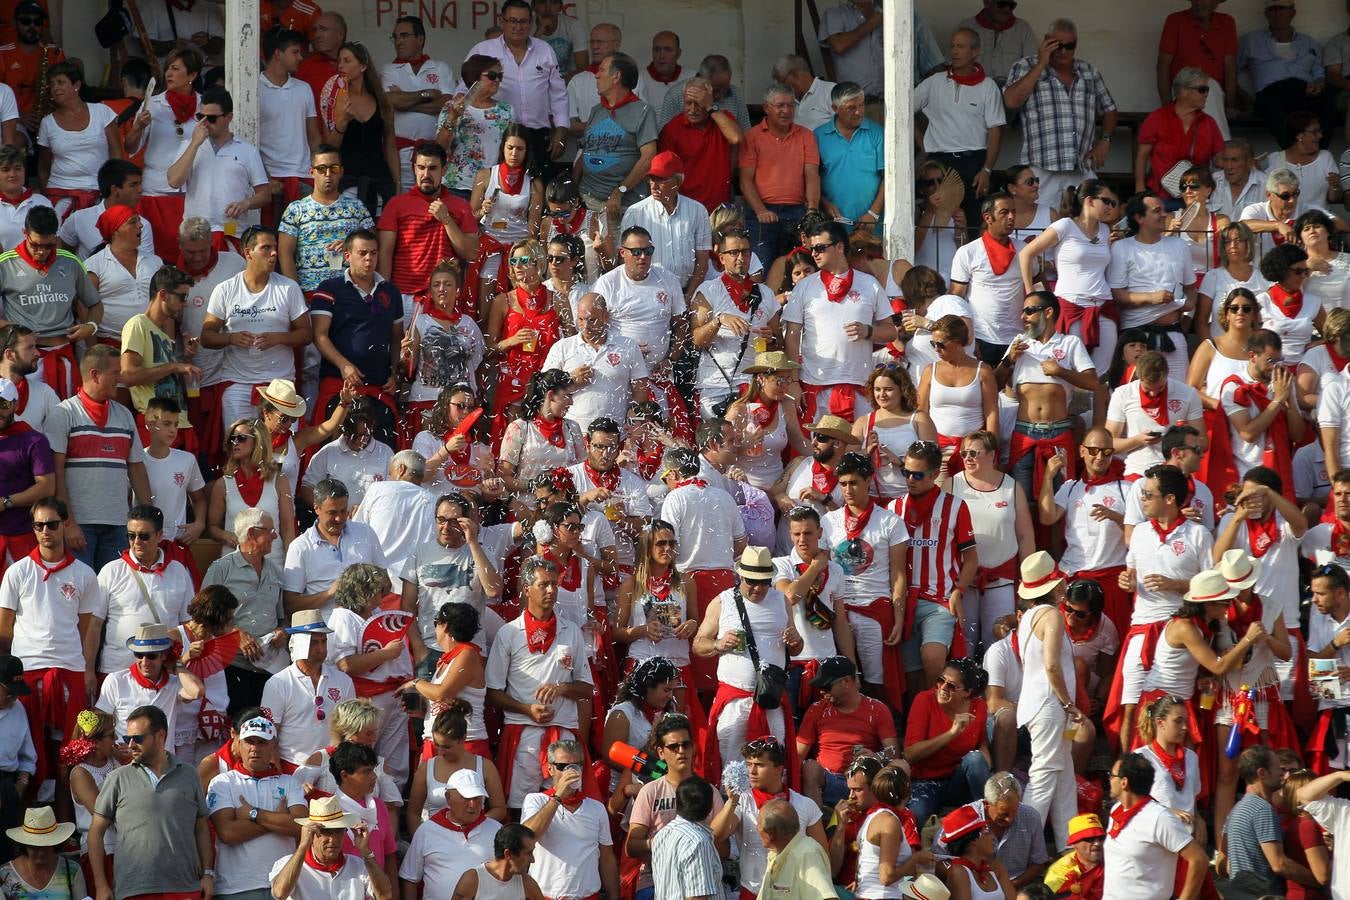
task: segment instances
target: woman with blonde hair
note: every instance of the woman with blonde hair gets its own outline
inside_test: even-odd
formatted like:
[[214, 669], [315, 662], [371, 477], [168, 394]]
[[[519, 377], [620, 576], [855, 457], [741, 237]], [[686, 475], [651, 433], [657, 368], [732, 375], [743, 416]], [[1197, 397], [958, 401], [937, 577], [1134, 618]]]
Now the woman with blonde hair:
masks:
[[1343, 372], [1350, 361], [1345, 354], [1350, 333], [1350, 309], [1341, 308], [1327, 310], [1321, 330], [1324, 340], [1308, 348], [1299, 360], [1295, 373], [1296, 383], [1296, 396], [1302, 408], [1310, 414], [1315, 413], [1319, 396], [1327, 384]]
[[1204, 274], [1197, 292], [1197, 301], [1194, 319], [1196, 334], [1205, 342], [1226, 328], [1219, 322], [1223, 302], [1235, 288], [1243, 287], [1257, 295], [1271, 286], [1256, 266], [1255, 255], [1258, 243], [1250, 228], [1243, 222], [1230, 222], [1220, 228], [1217, 234], [1218, 262]]
[[[999, 432], [999, 412], [998, 389], [993, 369], [966, 351], [971, 336], [966, 320], [949, 314], [931, 325], [931, 340], [938, 359], [922, 371], [918, 391], [918, 408], [930, 415], [936, 430], [936, 440], [944, 453], [951, 451], [953, 459], [963, 436], [982, 429], [995, 433]], [[957, 468], [949, 463], [949, 470]]]
[[498, 379], [493, 400], [492, 447], [498, 448], [509, 420], [512, 405], [523, 398], [532, 376], [539, 372], [550, 348], [561, 337], [560, 318], [542, 278], [544, 250], [537, 240], [529, 239], [512, 244], [507, 261], [513, 289], [494, 296], [489, 309], [486, 342], [495, 357]]
[[747, 392], [731, 403], [723, 416], [741, 438], [736, 464], [746, 473], [746, 481], [752, 486], [768, 492], [784, 471], [783, 451], [790, 446], [795, 456], [811, 455], [811, 446], [801, 427], [798, 399], [792, 394], [793, 376], [799, 366], [781, 353], [756, 353], [754, 364], [743, 370], [752, 377]]
[[[122, 764], [117, 754], [117, 718], [110, 713], [96, 709], [87, 709], [77, 714], [74, 732], [60, 750], [60, 764], [67, 769], [76, 828], [80, 841], [80, 862], [87, 883], [93, 883], [92, 872], [88, 867], [87, 837], [99, 791], [108, 775]], [[116, 845], [116, 825], [110, 825], [103, 838], [107, 862], [107, 874], [111, 877]]]
[[903, 496], [908, 492], [907, 480], [903, 474], [905, 451], [915, 440], [938, 441], [939, 433], [923, 404], [905, 365], [893, 363], [877, 367], [867, 379], [864, 390], [874, 409], [867, 416], [856, 418], [851, 431], [861, 442], [863, 452], [870, 455], [875, 470], [873, 493], [886, 501]]
[[236, 515], [246, 509], [256, 507], [268, 513], [276, 524], [282, 540], [274, 543], [270, 556], [280, 567], [284, 562], [285, 547], [296, 537], [295, 510], [291, 483], [272, 459], [271, 442], [259, 419], [238, 419], [226, 429], [224, 447], [226, 458], [221, 477], [212, 483], [208, 506], [208, 537], [231, 549], [238, 549], [238, 537], [226, 529], [226, 523], [234, 524]]
[[[357, 697], [344, 700], [337, 704], [329, 720], [330, 744], [313, 752], [294, 773], [306, 786], [306, 794], [320, 790], [332, 795], [337, 789], [337, 783], [330, 769], [329, 761], [333, 752], [340, 743], [351, 741], [375, 749], [379, 725], [379, 711], [369, 699]], [[393, 807], [401, 806], [403, 802], [398, 783], [387, 773], [385, 759], [380, 756], [374, 770], [377, 781], [375, 796], [390, 807], [390, 819], [394, 819]]]
[[673, 525], [660, 519], [653, 519], [639, 536], [634, 573], [620, 586], [613, 640], [628, 645], [628, 670], [649, 659], [660, 658], [670, 660], [680, 672], [679, 681], [674, 693], [677, 710], [687, 711], [686, 701], [698, 702], [694, 694], [687, 694], [683, 685], [692, 682], [690, 643], [698, 628], [696, 613], [699, 607], [697, 586], [693, 578], [685, 578], [675, 567], [677, 541]]
[[357, 399], [356, 393], [350, 385], [344, 382], [338, 392], [338, 402], [325, 420], [315, 425], [303, 426], [308, 404], [298, 393], [294, 382], [288, 379], [273, 379], [267, 386], [258, 389], [258, 420], [264, 428], [271, 450], [271, 458], [293, 486], [299, 486], [301, 462], [309, 449], [326, 443], [338, 435], [347, 416]]

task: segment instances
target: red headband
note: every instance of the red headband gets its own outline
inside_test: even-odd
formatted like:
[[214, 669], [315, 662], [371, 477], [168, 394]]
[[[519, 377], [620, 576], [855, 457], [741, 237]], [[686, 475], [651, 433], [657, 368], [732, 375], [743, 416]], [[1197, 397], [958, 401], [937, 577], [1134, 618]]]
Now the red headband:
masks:
[[96, 227], [105, 242], [109, 242], [113, 234], [123, 225], [137, 215], [136, 210], [132, 207], [124, 205], [116, 205], [107, 208], [99, 217], [96, 223]]

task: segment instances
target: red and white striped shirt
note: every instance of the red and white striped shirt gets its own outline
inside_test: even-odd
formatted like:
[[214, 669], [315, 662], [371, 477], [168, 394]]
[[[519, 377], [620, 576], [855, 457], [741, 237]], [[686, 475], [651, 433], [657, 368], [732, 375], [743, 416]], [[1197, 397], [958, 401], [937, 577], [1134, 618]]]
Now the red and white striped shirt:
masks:
[[920, 497], [911, 493], [892, 502], [890, 508], [903, 519], [910, 535], [907, 560], [909, 588], [919, 597], [945, 606], [951, 590], [957, 586], [962, 553], [976, 545], [969, 509], [962, 500], [936, 487]]

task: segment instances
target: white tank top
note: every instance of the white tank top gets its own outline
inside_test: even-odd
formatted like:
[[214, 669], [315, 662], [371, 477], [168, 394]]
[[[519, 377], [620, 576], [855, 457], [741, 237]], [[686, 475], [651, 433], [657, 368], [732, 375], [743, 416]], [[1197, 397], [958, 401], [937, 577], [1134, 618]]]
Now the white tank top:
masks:
[[[81, 852], [87, 852], [87, 835], [92, 823], [92, 811], [82, 805], [72, 792], [72, 799], [76, 828], [79, 835]], [[101, 788], [108, 775], [120, 766], [115, 757], [111, 757], [103, 766], [97, 767], [85, 762], [78, 763], [74, 768], [82, 769], [89, 773], [97, 790]], [[116, 826], [110, 823], [104, 837], [105, 852], [112, 854], [116, 848]]]
[[1167, 640], [1168, 623], [1159, 639], [1154, 657], [1153, 668], [1146, 674], [1142, 691], [1163, 690], [1184, 700], [1191, 698], [1194, 694], [1199, 663], [1187, 647], [1173, 647]]
[[951, 493], [966, 503], [970, 513], [981, 567], [992, 568], [1016, 556], [1019, 548], [1016, 533], [1015, 482], [1010, 475], [1003, 475], [998, 487], [990, 491], [979, 491], [970, 486], [963, 472], [959, 472], [951, 479]]
[[293, 437], [288, 437], [286, 447], [281, 451], [273, 451], [273, 459], [280, 469], [281, 474], [285, 475], [293, 491], [297, 488], [300, 463], [300, 455], [295, 445]]
[[983, 362], [978, 362], [974, 377], [968, 384], [960, 386], [949, 386], [939, 381], [936, 362], [930, 366], [929, 413], [939, 434], [950, 437], [960, 437], [983, 428], [984, 417], [980, 373]]
[[606, 716], [606, 724], [610, 715], [616, 712], [620, 713], [626, 717], [628, 722], [628, 734], [626, 742], [635, 747], [645, 747], [653, 729], [653, 723], [648, 721], [644, 713], [630, 701], [623, 701], [612, 706]]
[[1052, 221], [1051, 216], [1051, 206], [1038, 202], [1032, 219], [1025, 227], [1015, 229], [1011, 235], [1013, 239], [1023, 243], [1027, 243], [1036, 238], [1049, 227]]
[[[1017, 704], [1017, 723], [1020, 727], [1035, 719], [1044, 705], [1060, 701], [1054, 696], [1045, 673], [1043, 642], [1034, 632], [1034, 627], [1045, 615], [1061, 615], [1053, 606], [1041, 604], [1024, 613], [1018, 626], [1018, 639], [1020, 644], [1023, 667], [1022, 689]], [[1076, 689], [1076, 675], [1073, 664], [1072, 643], [1067, 637], [1061, 642], [1059, 665], [1064, 678], [1069, 697], [1073, 699]]]
[[898, 298], [903, 296], [903, 292], [900, 286], [894, 279], [894, 261], [887, 266], [884, 290], [885, 295], [889, 298]]
[[746, 473], [748, 484], [767, 492], [777, 481], [784, 471], [782, 453], [788, 443], [788, 435], [786, 427], [786, 416], [781, 407], [766, 431], [761, 431], [753, 420], [754, 411], [764, 407], [757, 402], [749, 405], [750, 415], [742, 437], [738, 463]]
[[503, 191], [499, 176], [499, 166], [494, 165], [490, 170], [485, 197], [493, 199], [492, 207], [482, 223], [483, 232], [499, 242], [510, 244], [523, 239], [529, 234], [530, 179], [527, 174], [519, 192], [513, 196]]
[[[487, 740], [487, 735], [483, 713], [486, 687], [466, 687], [461, 689], [457, 696], [446, 702], [428, 701], [428, 712], [424, 721], [423, 738], [431, 741], [435, 719], [439, 714], [447, 709], [450, 703], [456, 700], [463, 700], [471, 706], [465, 737], [466, 741]], [[437, 665], [431, 681], [435, 684], [443, 684], [449, 676], [452, 664]], [[474, 652], [474, 647], [461, 652]]]
[[595, 656], [596, 647], [592, 636], [594, 629], [588, 627], [589, 601], [587, 590], [589, 563], [579, 555], [573, 555], [577, 562], [580, 575], [577, 588], [569, 591], [559, 580], [555, 611], [561, 618], [575, 623], [586, 637], [588, 659]]
[[[875, 412], [868, 414], [867, 429], [864, 435], [865, 442], [868, 433], [875, 432], [881, 445], [902, 459], [910, 445], [919, 439], [912, 423], [912, 414], [902, 423], [897, 425], [875, 426]], [[908, 482], [900, 472], [900, 468], [883, 464], [877, 467], [875, 478], [875, 485], [880, 491], [880, 496], [886, 499], [891, 499], [906, 496], [908, 492]]]
[[1218, 267], [1219, 263], [1217, 251], [1217, 217], [1212, 211], [1209, 215], [1209, 233], [1205, 235], [1199, 240], [1194, 239], [1189, 231], [1180, 231], [1179, 236], [1187, 245], [1195, 274], [1199, 278], [1212, 268]]
[[[871, 813], [863, 821], [858, 833], [855, 896], [869, 900], [886, 900], [903, 897], [903, 878], [888, 886], [881, 883], [879, 872], [880, 846], [867, 839], [868, 829], [877, 815], [887, 815], [899, 819], [891, 809], [882, 808]], [[901, 838], [900, 847], [908, 849], [907, 843]], [[905, 856], [902, 849], [901, 860]]]
[[[224, 485], [226, 506], [224, 520], [221, 526], [227, 531], [232, 531], [235, 515], [250, 507], [240, 495], [234, 477], [222, 477]], [[275, 526], [280, 529], [279, 502], [275, 477], [264, 482], [262, 491], [256, 506], [270, 515]], [[279, 567], [284, 566], [284, 552], [283, 543], [278, 534], [268, 557], [277, 563]]]
[[1209, 397], [1218, 398], [1222, 383], [1230, 376], [1237, 375], [1245, 381], [1248, 361], [1244, 359], [1232, 359], [1222, 354], [1214, 343], [1210, 340], [1210, 344], [1214, 352], [1206, 372], [1205, 393]]
[[524, 900], [525, 896], [522, 875], [516, 875], [506, 882], [501, 882], [486, 869], [486, 864], [481, 864], [475, 867], [477, 874], [478, 883], [475, 897], [479, 900]]
[[[645, 589], [634, 596], [629, 621], [630, 627], [644, 628], [649, 620], [649, 607], [654, 615], [663, 616], [669, 623], [682, 622], [688, 618], [688, 606], [684, 592], [677, 587], [672, 587], [667, 601], [662, 601]], [[643, 636], [630, 644], [628, 654], [630, 659], [636, 662], [659, 656], [667, 659], [679, 666], [689, 665], [690, 661], [690, 644], [688, 640], [667, 636], [656, 643]]]
[[[426, 799], [422, 813], [422, 821], [426, 821], [442, 809], [446, 808], [445, 791], [447, 782], [437, 779], [435, 771], [437, 761], [435, 757], [427, 762], [426, 771]], [[474, 768], [481, 779], [483, 775], [483, 757], [473, 754]]]
[[[963, 866], [953, 866], [952, 870], [961, 870], [969, 881], [970, 889], [969, 897], [973, 900], [983, 900], [988, 897], [992, 900], [1003, 900], [1005, 893], [995, 880], [995, 887], [991, 890], [987, 890], [980, 886], [975, 873]], [[949, 879], [954, 876], [949, 873]]]
[[[757, 603], [744, 599], [748, 620], [753, 631], [761, 662], [787, 667], [786, 650], [781, 634], [788, 624], [785, 596], [775, 588], [770, 588], [763, 601]], [[718, 681], [745, 690], [754, 690], [757, 675], [747, 649], [723, 654], [718, 658], [717, 675]], [[732, 592], [725, 592], [723, 599], [717, 632], [719, 636], [729, 631], [742, 631], [743, 627]]]

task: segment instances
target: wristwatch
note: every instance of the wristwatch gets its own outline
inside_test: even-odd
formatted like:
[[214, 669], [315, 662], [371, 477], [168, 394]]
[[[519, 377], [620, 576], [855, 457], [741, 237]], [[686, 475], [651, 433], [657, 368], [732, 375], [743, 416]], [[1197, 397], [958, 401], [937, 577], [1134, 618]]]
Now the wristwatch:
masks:
[[617, 186], [617, 191], [622, 195], [627, 193], [628, 188], [625, 184], [621, 184]]
[[0, 505], [2, 505], [4, 510], [10, 509], [13, 505], [11, 495], [5, 495], [0, 501]]
[[209, 867], [202, 870], [202, 877], [204, 878], [209, 877], [214, 879], [216, 874], [214, 868]]
[[249, 813], [248, 818], [251, 823], [255, 823], [258, 821], [260, 810], [254, 806]]

